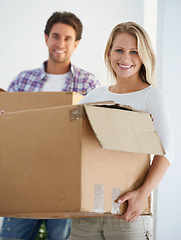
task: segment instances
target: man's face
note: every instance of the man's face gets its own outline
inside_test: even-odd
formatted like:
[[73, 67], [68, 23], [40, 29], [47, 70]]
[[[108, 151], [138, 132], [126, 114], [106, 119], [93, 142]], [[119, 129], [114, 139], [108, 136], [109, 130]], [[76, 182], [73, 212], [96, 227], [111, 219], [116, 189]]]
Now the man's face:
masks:
[[49, 52], [49, 60], [53, 61], [55, 63], [65, 63], [69, 64], [70, 63], [70, 59], [73, 52], [77, 46], [79, 42], [80, 41], [76, 41], [76, 34], [74, 28], [66, 24], [61, 23], [57, 23], [52, 26], [49, 36], [48, 37], [45, 33], [45, 38], [46, 44], [48, 48]]

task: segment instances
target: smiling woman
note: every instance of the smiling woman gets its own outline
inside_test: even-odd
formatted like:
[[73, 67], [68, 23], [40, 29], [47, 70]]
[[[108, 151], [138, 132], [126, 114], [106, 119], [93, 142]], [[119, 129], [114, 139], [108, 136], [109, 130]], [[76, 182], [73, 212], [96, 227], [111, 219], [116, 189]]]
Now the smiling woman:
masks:
[[[130, 34], [126, 33], [118, 34], [114, 41], [112, 48], [108, 53], [108, 56], [113, 70], [117, 78], [117, 82], [122, 81], [126, 81], [126, 85], [129, 78], [129, 81], [138, 82], [136, 83], [140, 85], [140, 88], [144, 87], [145, 85], [140, 76], [139, 77], [139, 73], [142, 63], [142, 62], [138, 54], [136, 37]], [[123, 88], [121, 88], [120, 91], [123, 91]]]
[[115, 240], [125, 239], [129, 240], [142, 239], [151, 239], [152, 233], [151, 216], [141, 216], [145, 203], [152, 190], [157, 186], [167, 170], [173, 158], [173, 152], [172, 133], [169, 113], [166, 100], [162, 92], [153, 86], [154, 78], [155, 58], [149, 38], [147, 34], [143, 28], [134, 22], [125, 22], [117, 25], [112, 31], [108, 40], [105, 52], [105, 61], [108, 69], [116, 81], [114, 85], [96, 88], [86, 95], [80, 103], [82, 104], [103, 101], [113, 101], [120, 104], [129, 106], [136, 110], [148, 113], [152, 115], [156, 131], [161, 141], [166, 153], [164, 156], [158, 155], [154, 156], [152, 164], [142, 185], [137, 189], [126, 193], [117, 199], [117, 203], [123, 203], [127, 201], [128, 205], [124, 215], [117, 215], [111, 218], [85, 218], [77, 220], [72, 220], [71, 240], [91, 239], [102, 240], [114, 239]]
[[[139, 69], [139, 64], [141, 64], [139, 74], [141, 81], [150, 84], [155, 85], [155, 57], [151, 42], [149, 37], [146, 31], [137, 24], [132, 22], [128, 22], [124, 24], [118, 24], [112, 31], [108, 40], [104, 56], [106, 65], [110, 73], [114, 79], [117, 79], [117, 75], [112, 65], [111, 55], [114, 51], [121, 52], [126, 58], [126, 54], [137, 62]], [[129, 63], [129, 58], [125, 60]], [[126, 64], [121, 64], [124, 65]]]

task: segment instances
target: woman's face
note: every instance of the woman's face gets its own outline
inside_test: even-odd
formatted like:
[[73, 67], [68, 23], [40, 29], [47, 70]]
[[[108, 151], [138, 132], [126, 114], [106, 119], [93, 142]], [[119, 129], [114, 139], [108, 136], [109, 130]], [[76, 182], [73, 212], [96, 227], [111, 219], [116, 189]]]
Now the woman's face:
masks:
[[112, 48], [109, 53], [109, 60], [111, 61], [111, 65], [117, 76], [117, 79], [134, 77], [138, 77], [139, 79], [139, 73], [142, 63], [140, 59], [138, 54], [137, 43], [136, 37], [127, 33], [121, 33], [116, 36], [113, 43]]

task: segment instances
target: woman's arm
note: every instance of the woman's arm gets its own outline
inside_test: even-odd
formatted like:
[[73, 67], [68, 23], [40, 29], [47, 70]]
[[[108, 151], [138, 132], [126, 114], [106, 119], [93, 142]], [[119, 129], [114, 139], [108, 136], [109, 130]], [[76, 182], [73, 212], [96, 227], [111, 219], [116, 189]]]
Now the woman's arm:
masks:
[[147, 95], [145, 101], [145, 111], [151, 114], [153, 118], [153, 122], [157, 133], [163, 146], [166, 153], [165, 156], [155, 155], [154, 159], [143, 184], [141, 187], [134, 191], [128, 192], [118, 200], [122, 202], [128, 201], [128, 206], [126, 212], [121, 216], [117, 216], [120, 218], [127, 221], [132, 221], [136, 219], [143, 212], [146, 200], [155, 187], [157, 186], [165, 174], [169, 166], [173, 159], [174, 152], [173, 151], [173, 138], [172, 134], [171, 121], [167, 101], [163, 93], [159, 89], [155, 88], [151, 88], [151, 91]]
[[145, 180], [141, 187], [136, 190], [129, 192], [128, 192], [123, 196], [117, 199], [117, 202], [124, 203], [122, 202], [128, 201], [128, 206], [126, 212], [122, 215], [117, 215], [115, 216], [119, 218], [126, 221], [132, 221], [136, 220], [138, 216], [140, 216], [144, 209], [145, 203], [150, 194], [153, 190], [158, 184], [161, 180], [165, 174], [170, 164], [166, 157], [158, 155], [156, 155], [153, 160], [152, 164], [149, 170]]

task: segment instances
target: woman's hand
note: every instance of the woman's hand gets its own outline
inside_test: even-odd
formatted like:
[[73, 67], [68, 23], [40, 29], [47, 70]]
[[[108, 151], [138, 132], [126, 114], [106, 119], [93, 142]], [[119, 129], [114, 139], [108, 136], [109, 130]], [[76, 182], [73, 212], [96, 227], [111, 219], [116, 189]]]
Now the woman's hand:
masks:
[[128, 192], [117, 200], [117, 202], [124, 203], [122, 202], [128, 201], [128, 206], [126, 212], [122, 215], [115, 216], [126, 221], [134, 221], [142, 213], [144, 209], [145, 203], [148, 197], [153, 190], [158, 184], [165, 174], [170, 164], [166, 157], [159, 155], [155, 155], [151, 166], [146, 177], [144, 182], [140, 188], [131, 192]]
[[128, 192], [124, 195], [116, 200], [118, 201], [116, 202], [122, 203], [126, 201], [128, 201], [128, 206], [124, 215], [116, 215], [115, 217], [119, 218], [126, 221], [133, 221], [137, 219], [142, 213], [144, 209], [144, 207], [148, 197], [141, 189], [140, 187], [139, 189], [129, 192]]

